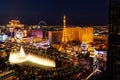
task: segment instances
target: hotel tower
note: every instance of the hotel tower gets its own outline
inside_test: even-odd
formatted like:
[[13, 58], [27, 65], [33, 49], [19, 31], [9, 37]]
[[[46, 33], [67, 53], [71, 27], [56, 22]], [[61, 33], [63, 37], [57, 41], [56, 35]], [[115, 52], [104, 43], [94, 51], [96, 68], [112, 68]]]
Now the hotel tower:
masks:
[[120, 0], [108, 0], [110, 1], [109, 4], [109, 36], [108, 41], [109, 39], [108, 43], [108, 47], [107, 62], [107, 68], [109, 76], [107, 77], [111, 78], [108, 80], [120, 80]]

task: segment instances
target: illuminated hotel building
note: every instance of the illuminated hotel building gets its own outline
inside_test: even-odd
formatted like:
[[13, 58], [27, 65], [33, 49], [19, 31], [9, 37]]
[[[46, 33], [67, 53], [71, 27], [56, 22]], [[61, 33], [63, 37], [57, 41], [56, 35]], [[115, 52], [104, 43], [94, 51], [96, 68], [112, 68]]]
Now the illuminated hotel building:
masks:
[[69, 41], [78, 40], [81, 42], [87, 42], [88, 43], [93, 42], [93, 28], [91, 27], [69, 27], [66, 29]]
[[[27, 37], [33, 38], [32, 39], [32, 41], [35, 42], [40, 42], [42, 40], [43, 36], [43, 30], [41, 29], [32, 29], [30, 30], [26, 30], [27, 32]], [[25, 41], [25, 38], [24, 39]]]
[[[81, 42], [87, 42], [88, 43], [93, 42], [93, 28], [91, 27], [67, 27], [66, 30], [67, 34], [66, 32], [68, 41], [79, 40]], [[54, 42], [63, 42], [61, 41], [63, 36], [62, 35], [63, 31], [49, 31], [49, 38]]]
[[32, 39], [32, 42], [37, 42], [41, 41], [41, 40], [43, 37], [43, 30], [41, 29], [37, 29], [36, 30], [37, 26], [33, 26], [33, 29], [27, 29], [25, 28], [24, 30], [24, 25], [19, 22], [21, 21], [17, 20], [11, 20], [7, 25], [8, 31], [9, 31], [8, 35], [17, 40], [22, 40], [22, 42], [30, 42]]
[[7, 25], [7, 26], [9, 29], [14, 28], [12, 29], [16, 28], [20, 28], [23, 29], [24, 27], [24, 25], [19, 22], [21, 21], [17, 20], [11, 20]]
[[50, 40], [51, 41], [57, 43], [57, 42], [61, 42], [62, 36], [62, 31], [50, 31], [48, 32], [48, 36]]
[[11, 34], [11, 37], [14, 37], [14, 31], [16, 28], [19, 29], [24, 29], [24, 25], [19, 22], [21, 21], [17, 20], [11, 20], [7, 25], [8, 30]]
[[39, 29], [35, 29], [37, 30], [32, 30], [32, 35], [38, 37], [43, 38], [43, 30]]
[[120, 80], [120, 0], [110, 0], [109, 5], [109, 34], [108, 43], [108, 47], [107, 62], [107, 68], [110, 80]]
[[64, 16], [63, 19], [63, 31], [49, 31], [48, 36], [49, 34], [49, 39], [54, 42], [60, 42], [65, 43], [69, 41], [77, 40], [81, 42], [87, 42], [88, 43], [93, 42], [93, 27], [77, 27], [79, 26], [75, 27], [66, 27], [66, 16]]
[[[67, 40], [70, 41], [77, 40], [81, 42], [87, 42], [88, 43], [93, 42], [93, 27], [68, 27], [66, 28]], [[54, 42], [62, 42], [63, 34], [62, 36], [63, 32], [64, 31], [49, 31], [49, 39]]]

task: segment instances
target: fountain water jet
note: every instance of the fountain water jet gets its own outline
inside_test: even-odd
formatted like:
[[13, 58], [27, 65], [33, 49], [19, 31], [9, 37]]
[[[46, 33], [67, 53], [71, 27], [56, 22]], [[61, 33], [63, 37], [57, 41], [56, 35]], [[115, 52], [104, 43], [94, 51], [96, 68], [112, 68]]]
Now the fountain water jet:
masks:
[[12, 63], [20, 63], [26, 61], [26, 58], [25, 53], [22, 47], [22, 45], [19, 52], [11, 52], [10, 54], [9, 61]]
[[23, 57], [25, 57], [25, 53], [22, 46], [21, 45], [20, 51], [20, 55]]
[[43, 65], [48, 66], [55, 67], [55, 61], [48, 58], [42, 56], [38, 56], [29, 54], [30, 55], [25, 55], [25, 53], [23, 48], [22, 45], [19, 52], [11, 52], [10, 55], [9, 60], [11, 64], [17, 63], [21, 63], [26, 61], [30, 61], [34, 63]]

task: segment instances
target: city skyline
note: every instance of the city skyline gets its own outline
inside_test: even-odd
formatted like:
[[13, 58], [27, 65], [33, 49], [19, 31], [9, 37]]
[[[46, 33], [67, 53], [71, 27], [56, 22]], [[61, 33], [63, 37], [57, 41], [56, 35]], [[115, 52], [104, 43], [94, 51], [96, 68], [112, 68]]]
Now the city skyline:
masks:
[[119, 20], [119, 2], [109, 2], [107, 5], [107, 0], [91, 0], [93, 1], [87, 0], [75, 0], [77, 1], [69, 0], [71, 1], [63, 0], [33, 0], [13, 0], [9, 1], [9, 0], [0, 1], [0, 80], [8, 80], [6, 79], [13, 80], [11, 79], [28, 80], [34, 79], [43, 80], [89, 80], [96, 80], [119, 79], [119, 39]]
[[107, 16], [107, 0], [103, 0], [97, 1], [95, 0], [91, 1], [87, 0], [81, 1], [66, 1], [62, 0], [58, 1], [50, 1], [46, 0], [42, 1], [36, 0], [37, 1], [29, 0], [14, 0], [10, 1], [4, 0], [5, 1], [0, 1], [0, 20], [0, 25], [6, 25], [9, 21], [13, 19], [18, 20], [20, 20], [21, 23], [26, 24], [38, 24], [41, 20], [45, 21], [48, 25], [62, 25], [62, 19], [63, 15], [66, 15], [67, 19], [67, 24], [74, 25], [106, 25], [108, 23]]

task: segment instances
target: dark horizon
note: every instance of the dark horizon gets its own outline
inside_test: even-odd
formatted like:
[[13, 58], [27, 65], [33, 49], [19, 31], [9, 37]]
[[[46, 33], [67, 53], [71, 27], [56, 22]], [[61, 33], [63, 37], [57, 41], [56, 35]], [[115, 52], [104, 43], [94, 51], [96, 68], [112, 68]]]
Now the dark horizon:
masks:
[[87, 0], [79, 1], [79, 0], [75, 2], [76, 1], [68, 1], [68, 2], [63, 0], [57, 1], [51, 0], [40, 0], [42, 1], [36, 0], [14, 0], [10, 1], [4, 0], [5, 1], [0, 1], [0, 25], [6, 25], [9, 21], [13, 19], [18, 20], [20, 20], [21, 23], [27, 25], [37, 24], [41, 21], [45, 21], [48, 25], [62, 25], [62, 21], [63, 15], [66, 15], [67, 19], [67, 25], [107, 25], [108, 23], [108, 17], [107, 19], [108, 12], [107, 8], [108, 8], [107, 4], [107, 0], [99, 0], [101, 1], [91, 0], [93, 1]]

